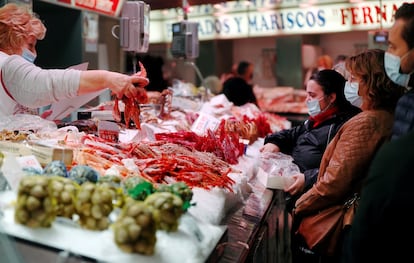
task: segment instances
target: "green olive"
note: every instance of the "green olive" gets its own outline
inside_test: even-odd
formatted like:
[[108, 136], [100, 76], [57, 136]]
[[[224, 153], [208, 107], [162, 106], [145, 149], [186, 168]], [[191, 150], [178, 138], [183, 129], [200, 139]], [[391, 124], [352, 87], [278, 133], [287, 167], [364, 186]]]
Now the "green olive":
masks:
[[110, 222], [108, 218], [106, 217], [99, 219], [97, 223], [97, 226], [99, 230], [104, 230], [108, 228], [110, 224]]
[[62, 192], [61, 193], [60, 198], [62, 202], [66, 204], [71, 202], [72, 201], [72, 197], [70, 193], [71, 192], [64, 191]]
[[45, 221], [47, 217], [47, 213], [44, 212], [46, 211], [39, 209], [37, 210], [32, 212], [31, 214], [31, 218], [34, 220], [35, 220], [40, 223], [41, 222]]
[[131, 253], [134, 252], [133, 248], [134, 247], [128, 244], [118, 244], [119, 248], [123, 251], [127, 253]]
[[138, 203], [136, 203], [132, 205], [128, 208], [127, 215], [133, 217], [134, 217], [140, 214], [142, 210], [143, 210], [141, 205]]
[[41, 202], [35, 197], [34, 196], [30, 196], [27, 198], [26, 205], [27, 210], [32, 211], [33, 211], [37, 209], [41, 206]]
[[70, 192], [71, 193], [75, 191], [76, 190], [75, 186], [71, 183], [68, 183], [64, 185], [64, 191]]
[[103, 216], [100, 206], [95, 204], [96, 205], [92, 205], [91, 212], [92, 217], [94, 217], [96, 219], [101, 219]]
[[92, 193], [91, 202], [94, 204], [98, 204], [102, 203], [102, 201], [100, 193], [98, 191], [94, 191], [93, 195]]
[[15, 219], [18, 223], [22, 223], [22, 224], [26, 223], [29, 219], [29, 213], [25, 210], [21, 209], [17, 209], [15, 212]]
[[146, 214], [143, 214], [139, 215], [136, 219], [136, 220], [139, 225], [144, 227], [149, 225], [151, 223], [151, 219], [150, 215]]
[[90, 215], [91, 217], [91, 210], [92, 204], [88, 203], [84, 203], [86, 204], [82, 204], [81, 208], [77, 211], [80, 213], [84, 215], [89, 217]]
[[130, 224], [128, 227], [128, 232], [130, 240], [134, 240], [138, 239], [139, 236], [141, 232], [141, 227], [135, 224]]
[[125, 228], [121, 227], [117, 227], [115, 231], [115, 241], [118, 243], [126, 243], [128, 240], [128, 232]]
[[45, 210], [46, 211], [50, 213], [54, 212], [56, 208], [56, 204], [55, 206], [54, 203], [51, 199], [50, 197], [45, 197], [47, 198], [44, 198], [43, 202], [43, 206]]
[[101, 204], [101, 210], [104, 215], [109, 215], [112, 211], [112, 205], [105, 204]]
[[31, 195], [38, 198], [42, 198], [46, 196], [47, 194], [47, 192], [43, 186], [39, 185], [36, 185], [31, 189], [30, 194]]
[[110, 189], [105, 189], [105, 190], [100, 192], [100, 201], [103, 202], [107, 203], [112, 202], [113, 196], [114, 196], [112, 192], [110, 191], [108, 190]]
[[82, 203], [89, 201], [90, 197], [90, 192], [88, 191], [82, 191], [77, 195], [77, 199]]
[[121, 224], [126, 225], [135, 224], [135, 219], [131, 217], [127, 216], [126, 217], [120, 218], [120, 220]]
[[58, 181], [54, 180], [53, 179], [52, 184], [53, 191], [60, 192], [64, 189], [64, 184]]
[[94, 218], [89, 217], [87, 218], [86, 219], [85, 224], [86, 228], [93, 230], [96, 229], [97, 222], [96, 221]]

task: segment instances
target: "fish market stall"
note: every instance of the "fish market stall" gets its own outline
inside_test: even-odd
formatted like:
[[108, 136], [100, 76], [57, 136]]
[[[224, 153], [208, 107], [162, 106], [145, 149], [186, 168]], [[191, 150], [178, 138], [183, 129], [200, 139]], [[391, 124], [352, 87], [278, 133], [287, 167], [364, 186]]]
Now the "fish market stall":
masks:
[[[65, 252], [68, 256], [90, 261], [109, 262], [177, 262], [185, 259], [189, 262], [243, 262], [265, 247], [263, 242], [274, 243], [281, 227], [275, 223], [283, 210], [277, 197], [278, 192], [268, 189], [256, 180], [259, 151], [264, 131], [270, 132], [270, 127], [283, 128], [285, 121], [281, 117], [269, 125], [258, 109], [248, 105], [244, 108], [234, 107], [220, 96], [200, 105], [195, 112], [192, 104], [191, 109], [167, 110], [162, 120], [159, 113], [148, 122], [141, 118], [140, 129], [120, 126], [114, 128], [114, 121], [96, 120], [84, 120], [97, 125], [82, 125], [81, 120], [59, 128], [44, 120], [18, 115], [12, 120], [2, 122], [25, 135], [21, 127], [30, 128], [34, 133], [29, 132], [24, 139], [4, 140], [0, 143], [0, 150], [6, 154], [2, 166], [3, 175], [8, 179], [9, 188], [1, 194], [1, 206], [3, 215], [0, 219], [3, 231], [9, 237], [21, 256], [28, 257], [47, 251], [48, 257], [55, 258]], [[119, 206], [114, 205], [113, 210], [107, 213], [108, 223], [99, 229], [100, 223], [91, 224], [89, 214], [81, 219], [88, 202], [68, 218], [61, 216], [50, 217], [43, 225], [37, 220], [15, 218], [22, 201], [18, 197], [33, 198], [32, 194], [23, 194], [19, 189], [22, 180], [28, 177], [49, 176], [44, 169], [57, 162], [64, 165], [62, 178], [75, 178], [80, 190], [90, 178], [71, 174], [80, 166], [87, 166], [97, 173], [96, 182], [108, 183], [107, 178], [124, 178], [138, 177], [155, 186], [184, 182], [192, 190], [192, 197], [188, 202], [185, 211], [177, 217], [177, 226], [169, 229], [153, 228], [152, 249], [141, 250], [135, 245], [120, 242], [125, 239], [120, 233], [118, 219], [122, 218], [127, 202]], [[276, 250], [262, 250], [272, 258], [276, 258]], [[27, 200], [21, 207], [31, 212]], [[57, 169], [53, 166], [51, 178], [56, 178]], [[79, 189], [73, 200], [80, 201]], [[55, 184], [54, 179], [48, 179], [48, 184]], [[176, 108], [173, 99], [172, 108]], [[137, 184], [135, 190], [142, 186]], [[238, 139], [241, 134], [244, 140]]]

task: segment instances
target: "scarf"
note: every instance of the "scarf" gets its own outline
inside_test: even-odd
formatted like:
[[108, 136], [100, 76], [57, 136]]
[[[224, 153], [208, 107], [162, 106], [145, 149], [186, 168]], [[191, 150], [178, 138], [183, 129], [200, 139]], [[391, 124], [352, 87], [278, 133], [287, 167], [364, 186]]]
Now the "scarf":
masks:
[[310, 116], [309, 119], [312, 123], [312, 128], [315, 128], [328, 119], [332, 118], [339, 110], [338, 107], [334, 106], [326, 110], [315, 116]]

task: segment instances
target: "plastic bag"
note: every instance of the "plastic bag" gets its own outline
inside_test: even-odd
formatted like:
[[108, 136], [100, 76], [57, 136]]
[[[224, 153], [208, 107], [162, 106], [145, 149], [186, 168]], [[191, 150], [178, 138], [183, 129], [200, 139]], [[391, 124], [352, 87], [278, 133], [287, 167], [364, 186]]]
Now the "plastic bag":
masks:
[[0, 130], [21, 130], [26, 131], [31, 130], [35, 132], [46, 132], [53, 131], [57, 130], [57, 126], [55, 122], [44, 119], [39, 116], [35, 115], [25, 114], [16, 114], [16, 115], [0, 117]]
[[293, 158], [289, 155], [284, 154], [280, 152], [271, 153], [265, 152], [266, 153], [261, 153], [259, 163], [259, 170], [263, 177], [265, 173], [266, 178], [265, 183], [266, 187], [276, 189], [282, 189], [288, 186], [293, 183], [293, 179], [291, 176], [295, 174], [300, 173], [299, 167], [293, 162]]

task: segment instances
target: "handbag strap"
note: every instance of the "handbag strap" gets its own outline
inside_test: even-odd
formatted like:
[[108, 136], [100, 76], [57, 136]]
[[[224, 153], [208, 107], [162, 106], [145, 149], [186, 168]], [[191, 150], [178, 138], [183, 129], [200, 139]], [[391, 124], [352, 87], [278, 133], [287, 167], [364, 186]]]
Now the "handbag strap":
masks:
[[354, 203], [360, 199], [360, 197], [358, 193], [354, 193], [353, 196], [344, 203], [344, 207], [347, 209], [349, 209]]

